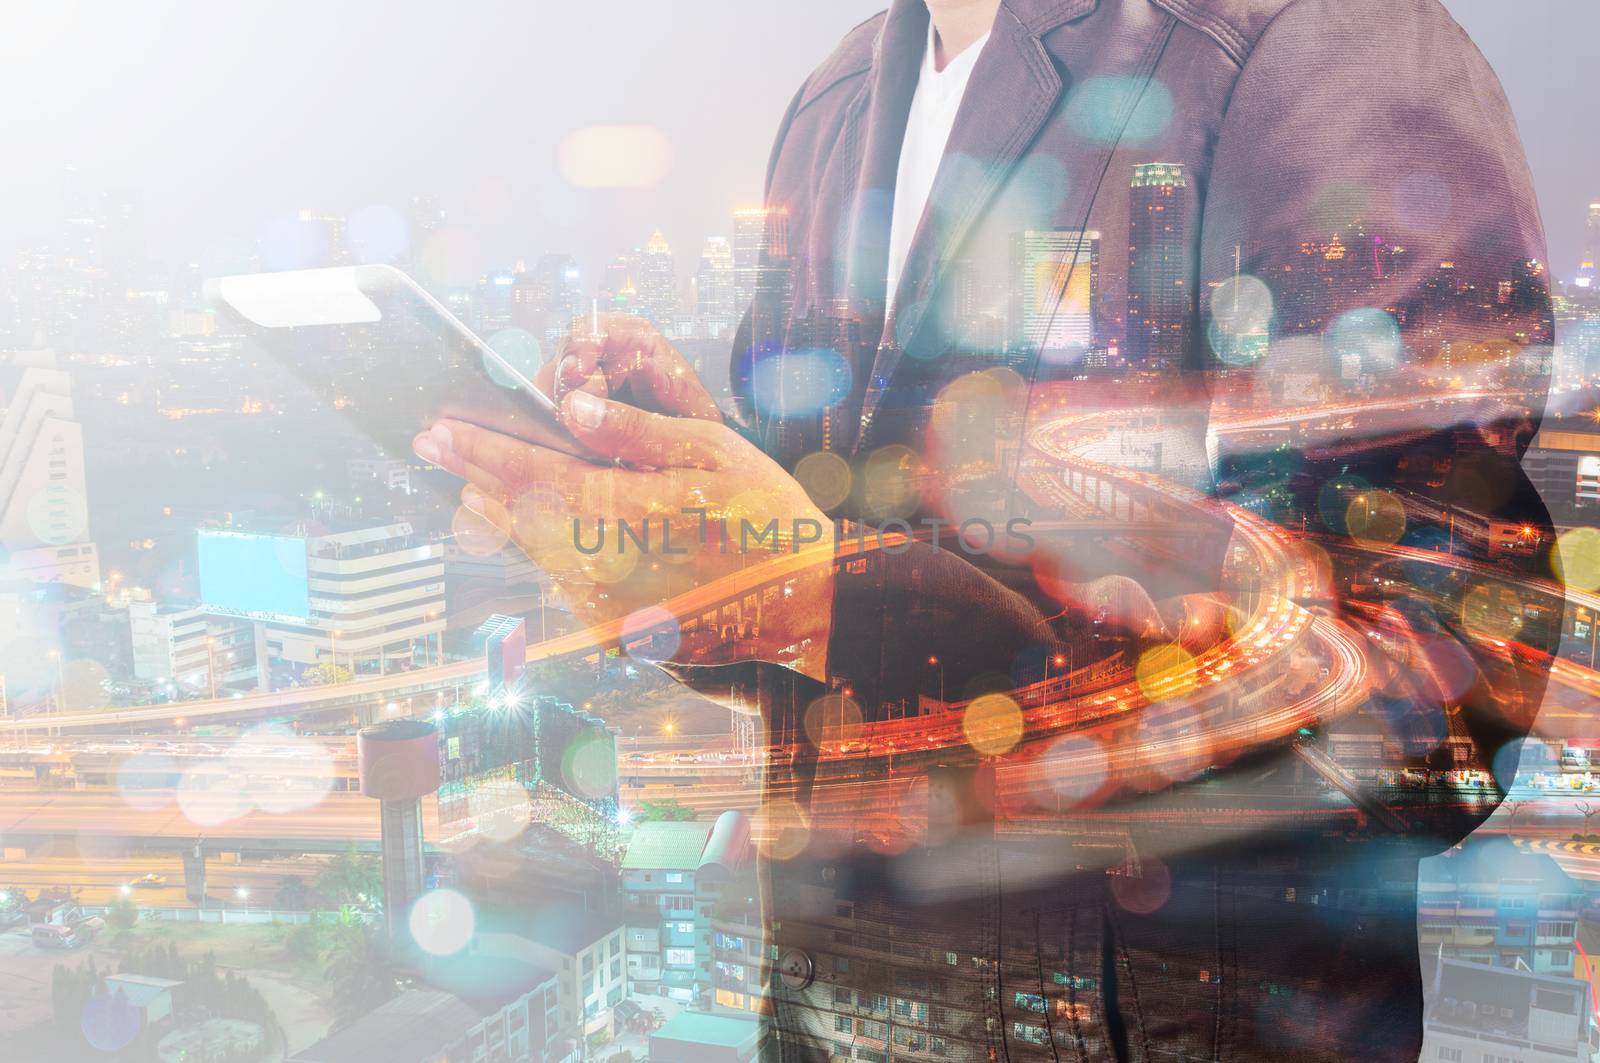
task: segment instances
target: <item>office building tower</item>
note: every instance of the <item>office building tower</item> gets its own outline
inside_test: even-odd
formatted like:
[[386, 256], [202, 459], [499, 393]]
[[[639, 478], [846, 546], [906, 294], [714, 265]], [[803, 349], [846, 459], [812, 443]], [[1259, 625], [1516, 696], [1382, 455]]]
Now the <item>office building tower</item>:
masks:
[[438, 661], [445, 624], [445, 577], [442, 545], [414, 532], [406, 522], [311, 536], [203, 529], [197, 535], [201, 599], [207, 612], [253, 621], [260, 689], [304, 678], [307, 669], [325, 664], [357, 674], [383, 674], [393, 667], [417, 666]]
[[53, 351], [37, 350], [11, 354], [0, 368], [0, 483], [0, 546], [5, 550], [0, 572], [11, 578], [37, 582], [61, 582], [93, 590], [101, 581], [96, 544], [89, 539], [87, 496], [82, 427], [75, 417], [69, 373], [57, 368]]
[[312, 210], [301, 210], [297, 217], [302, 230], [301, 239], [308, 254], [306, 265], [336, 266], [347, 265], [353, 260], [347, 240], [347, 222], [344, 216], [329, 214], [320, 214]]
[[490, 334], [509, 327], [513, 323], [514, 301], [514, 290], [518, 277], [524, 274], [520, 270], [516, 272], [499, 271], [490, 273], [480, 281], [476, 304], [477, 316], [476, 323], [481, 333]]
[[700, 334], [711, 339], [721, 339], [731, 336], [738, 324], [738, 319], [741, 312], [736, 291], [733, 247], [726, 237], [712, 236], [704, 241], [695, 281], [696, 311]]
[[1009, 272], [1008, 353], [1011, 361], [1024, 362], [1036, 352], [1049, 356], [1080, 354], [1092, 346], [1100, 235], [1099, 230], [1029, 230], [1011, 234]]
[[676, 278], [671, 250], [660, 229], [654, 231], [640, 255], [637, 281], [640, 311], [665, 335], [673, 337], [676, 333], [677, 301]]
[[1576, 287], [1588, 290], [1600, 289], [1600, 278], [1597, 278], [1597, 263], [1600, 263], [1600, 201], [1589, 203], [1579, 271], [1575, 283]]
[[543, 343], [554, 343], [567, 334], [574, 319], [588, 316], [590, 305], [582, 286], [582, 274], [576, 261], [570, 254], [543, 254], [529, 271], [518, 275], [513, 291], [513, 319], [515, 324], [533, 334]]
[[601, 282], [598, 292], [599, 308], [603, 311], [613, 311], [631, 313], [636, 312], [638, 307], [638, 293], [633, 274], [633, 266], [627, 255], [619, 255], [603, 268]]
[[790, 294], [789, 282], [788, 213], [782, 208], [743, 208], [734, 212], [733, 262], [735, 299], [739, 315], [750, 309], [758, 325], [756, 336], [770, 336], [777, 323], [786, 319]]
[[1135, 166], [1130, 191], [1127, 303], [1124, 356], [1129, 365], [1154, 369], [1171, 369], [1181, 366], [1189, 336], [1194, 297], [1187, 282], [1186, 189], [1183, 166], [1177, 164], [1155, 163]]
[[410, 202], [408, 213], [408, 240], [410, 255], [413, 260], [420, 258], [430, 238], [441, 229], [444, 223], [445, 214], [436, 196], [414, 197]]

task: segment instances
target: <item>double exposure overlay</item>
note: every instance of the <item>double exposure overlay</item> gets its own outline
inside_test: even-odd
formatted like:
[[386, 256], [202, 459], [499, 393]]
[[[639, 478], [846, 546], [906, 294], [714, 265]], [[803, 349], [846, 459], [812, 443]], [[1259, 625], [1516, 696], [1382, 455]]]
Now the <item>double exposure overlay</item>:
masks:
[[43, 56], [78, 41], [78, 111], [14, 101], [19, 174], [0, 248], [0, 1060], [194, 1063], [641, 1063], [1286, 1060], [1590, 1063], [1600, 1057], [1600, 787], [1594, 699], [1600, 692], [1600, 201], [1591, 99], [1551, 100], [1553, 63], [1584, 65], [1599, 22], [1584, 0], [1553, 0], [1526, 17], [1468, 0], [901, 0], [828, 4], [482, 8], [356, 5], [335, 16], [170, 6], [167, 29], [84, 11], [22, 19], [17, 76], [66, 85]]

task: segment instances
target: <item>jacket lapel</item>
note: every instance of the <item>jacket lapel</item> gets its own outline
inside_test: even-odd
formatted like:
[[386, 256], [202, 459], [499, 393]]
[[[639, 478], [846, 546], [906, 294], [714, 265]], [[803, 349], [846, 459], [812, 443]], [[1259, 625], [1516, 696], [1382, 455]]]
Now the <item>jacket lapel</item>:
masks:
[[[886, 321], [866, 386], [855, 447], [867, 445], [873, 417], [905, 349], [914, 345], [927, 317], [930, 299], [944, 262], [951, 257], [1056, 109], [1065, 85], [1040, 38], [1044, 31], [1093, 11], [1099, 0], [1003, 0], [989, 39], [974, 68], [924, 212], [914, 236], [893, 302], [893, 320]], [[896, 141], [889, 178], [891, 186], [899, 155]]]

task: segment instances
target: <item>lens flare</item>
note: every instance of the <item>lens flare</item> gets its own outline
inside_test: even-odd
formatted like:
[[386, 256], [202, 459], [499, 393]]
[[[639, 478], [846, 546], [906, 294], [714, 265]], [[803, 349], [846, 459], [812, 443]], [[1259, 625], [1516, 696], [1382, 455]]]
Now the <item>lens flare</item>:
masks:
[[465, 896], [453, 890], [437, 889], [421, 896], [414, 904], [408, 918], [408, 925], [413, 939], [419, 948], [433, 956], [447, 956], [457, 953], [467, 946], [475, 930], [475, 912], [471, 903]]
[[806, 708], [802, 721], [806, 735], [815, 746], [822, 749], [835, 749], [858, 738], [862, 728], [863, 716], [859, 705], [851, 698], [841, 694], [828, 694], [814, 700]]
[[1369, 488], [1352, 498], [1346, 510], [1344, 518], [1348, 533], [1352, 538], [1384, 544], [1395, 544], [1403, 536], [1407, 526], [1407, 517], [1403, 503], [1390, 492]]
[[993, 693], [974, 699], [963, 713], [962, 726], [964, 736], [973, 749], [984, 755], [997, 756], [1008, 752], [1018, 744], [1023, 736], [1025, 723], [1022, 711], [1015, 701], [1005, 694]]
[[576, 130], [565, 137], [558, 148], [559, 167], [566, 180], [578, 188], [615, 189], [647, 189], [657, 186], [671, 170], [673, 154], [669, 140], [661, 130], [647, 125], [593, 125]]
[[1523, 626], [1522, 600], [1513, 589], [1503, 584], [1480, 584], [1470, 589], [1463, 599], [1461, 609], [1462, 624], [1471, 632], [1479, 637], [1507, 640], [1515, 638]]
[[804, 456], [797, 464], [794, 470], [794, 477], [804, 488], [814, 504], [825, 511], [840, 505], [848, 498], [853, 479], [849, 464], [843, 457], [831, 452], [821, 451]]
[[1550, 555], [1550, 566], [1556, 578], [1566, 586], [1585, 591], [1600, 589], [1600, 530], [1593, 527], [1582, 527], [1572, 529], [1559, 535]]
[[1141, 691], [1148, 700], [1154, 702], [1185, 695], [1193, 691], [1197, 686], [1194, 656], [1177, 643], [1166, 643], [1148, 649], [1141, 654], [1135, 668], [1135, 679]]

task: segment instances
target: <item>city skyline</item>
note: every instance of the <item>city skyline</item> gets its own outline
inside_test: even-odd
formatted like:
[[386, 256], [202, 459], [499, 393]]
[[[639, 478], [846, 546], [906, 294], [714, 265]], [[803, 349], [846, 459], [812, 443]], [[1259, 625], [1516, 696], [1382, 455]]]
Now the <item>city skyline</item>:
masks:
[[[125, 70], [123, 49], [137, 44], [162, 58], [127, 71], [136, 84], [113, 92], [67, 79], [66, 68], [45, 64], [50, 48], [15, 48], [29, 33], [19, 32], [0, 54], [0, 99], [19, 101], [52, 91], [72, 117], [49, 124], [6, 114], [15, 154], [30, 163], [0, 180], [0, 257], [53, 237], [48, 219], [62, 208], [61, 174], [72, 165], [93, 189], [130, 191], [143, 202], [154, 256], [175, 268], [193, 260], [214, 267], [307, 206], [349, 214], [380, 205], [402, 210], [413, 195], [439, 195], [481, 250], [481, 269], [505, 268], [526, 255], [565, 249], [594, 271], [617, 249], [638, 246], [659, 226], [673, 247], [696, 247], [730, 208], [759, 201], [763, 165], [788, 97], [845, 31], [883, 6], [861, 0], [830, 0], [794, 17], [721, 0], [692, 20], [669, 18], [640, 5], [628, 35], [617, 36], [596, 13], [499, 10], [507, 25], [467, 76], [410, 77], [393, 56], [446, 51], [482, 28], [477, 15], [438, 15], [428, 23], [392, 19], [382, 6], [353, 7], [331, 25], [318, 25], [341, 60], [301, 67], [302, 84], [285, 88], [270, 45], [290, 46], [304, 27], [296, 13], [256, 14], [253, 21], [217, 22], [182, 0], [168, 0], [164, 14], [100, 12], [101, 36], [70, 20], [70, 8], [30, 10], [30, 30]], [[1577, 271], [1584, 236], [1569, 220], [1600, 198], [1600, 139], [1580, 134], [1590, 121], [1581, 43], [1600, 34], [1600, 10], [1582, 0], [1551, 0], [1534, 20], [1516, 16], [1495, 0], [1447, 0], [1446, 5], [1491, 61], [1508, 91], [1540, 193], [1555, 278], [1570, 282]], [[667, 157], [655, 183], [645, 187], [583, 190], [563, 179], [560, 148], [575, 131], [635, 122], [660, 130]], [[528, 70], [521, 42], [564, 36], [609, 40], [631, 67], [626, 80], [593, 79], [593, 91], [576, 98], [563, 86], [588, 82], [584, 55], [539, 45], [543, 66]], [[740, 85], [737, 91], [682, 97], [660, 56], [668, 45]], [[560, 102], [527, 110], [527, 130], [507, 138], [501, 101], [531, 95]], [[241, 69], [227, 58], [253, 41], [269, 42]], [[742, 46], [780, 32], [786, 46], [772, 51]], [[136, 90], [147, 104], [129, 116], [116, 103]], [[260, 134], [236, 133], [243, 113], [259, 124]], [[306, 167], [297, 151], [316, 151], [320, 162]], [[538, 30], [515, 31], [536, 17]]]

